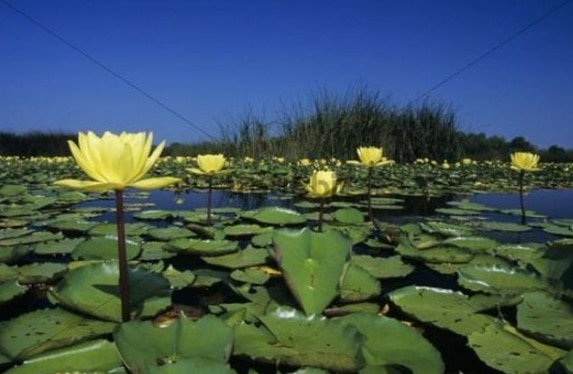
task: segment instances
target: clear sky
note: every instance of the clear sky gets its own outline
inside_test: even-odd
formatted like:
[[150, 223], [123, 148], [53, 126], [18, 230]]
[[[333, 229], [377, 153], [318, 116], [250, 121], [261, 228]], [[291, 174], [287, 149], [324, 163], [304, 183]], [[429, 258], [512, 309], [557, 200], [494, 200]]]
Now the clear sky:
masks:
[[[448, 105], [456, 111], [460, 130], [504, 136], [508, 140], [522, 135], [540, 148], [554, 144], [573, 149], [573, 0], [512, 39], [499, 45], [565, 1], [559, 0], [231, 0], [0, 0], [0, 130], [18, 132], [34, 131], [153, 131], [157, 140], [187, 143], [220, 136], [220, 123], [227, 124], [251, 111], [271, 121], [288, 107], [305, 101], [321, 87], [342, 95], [350, 86], [363, 85], [399, 106], [407, 104], [498, 45], [494, 51], [430, 93], [431, 100]], [[117, 74], [194, 124], [198, 130], [118, 78]], [[69, 43], [115, 73], [111, 73], [64, 42]], [[63, 41], [41, 27], [57, 34]]]

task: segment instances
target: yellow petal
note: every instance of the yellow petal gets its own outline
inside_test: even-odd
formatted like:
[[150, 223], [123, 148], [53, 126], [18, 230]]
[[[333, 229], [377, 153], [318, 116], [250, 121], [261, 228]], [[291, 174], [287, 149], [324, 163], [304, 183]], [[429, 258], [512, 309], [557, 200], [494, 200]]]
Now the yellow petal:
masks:
[[152, 178], [143, 179], [129, 185], [129, 187], [145, 190], [156, 189], [165, 187], [176, 183], [180, 181], [180, 178], [168, 177], [158, 177]]
[[54, 182], [55, 185], [66, 187], [78, 190], [88, 192], [105, 192], [114, 190], [119, 189], [118, 186], [112, 183], [99, 182], [95, 181], [86, 181], [71, 179], [65, 179]]

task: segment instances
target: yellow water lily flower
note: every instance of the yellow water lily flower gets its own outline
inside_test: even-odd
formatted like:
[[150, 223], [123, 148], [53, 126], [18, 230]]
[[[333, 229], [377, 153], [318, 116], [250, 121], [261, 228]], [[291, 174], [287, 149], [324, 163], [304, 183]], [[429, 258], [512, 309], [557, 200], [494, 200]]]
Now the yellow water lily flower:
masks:
[[143, 178], [152, 167], [158, 159], [165, 145], [164, 141], [159, 144], [151, 154], [153, 138], [152, 133], [129, 133], [123, 132], [118, 135], [107, 131], [100, 137], [90, 131], [86, 133], [79, 132], [77, 145], [72, 141], [68, 141], [72, 155], [78, 165], [92, 180], [65, 179], [56, 181], [55, 184], [83, 191], [94, 192], [102, 192], [114, 190], [118, 191], [130, 187], [146, 190], [160, 188], [178, 182], [180, 178], [167, 177]]
[[211, 175], [215, 174], [219, 172], [225, 167], [226, 159], [223, 154], [206, 154], [202, 155], [197, 155], [197, 163], [200, 168], [191, 168], [187, 169], [190, 173], [205, 175]]
[[536, 154], [528, 152], [515, 152], [511, 154], [511, 169], [519, 171], [535, 171], [539, 170], [538, 165], [540, 156]]
[[310, 197], [319, 198], [325, 198], [333, 196], [336, 193], [341, 192], [342, 184], [337, 182], [337, 178], [335, 172], [329, 171], [319, 170], [321, 171], [314, 171], [310, 179], [310, 183], [305, 186], [306, 191], [309, 193]]
[[348, 164], [361, 165], [369, 167], [380, 166], [387, 165], [393, 162], [383, 157], [383, 147], [360, 147], [356, 149], [360, 161], [353, 160], [347, 161]]

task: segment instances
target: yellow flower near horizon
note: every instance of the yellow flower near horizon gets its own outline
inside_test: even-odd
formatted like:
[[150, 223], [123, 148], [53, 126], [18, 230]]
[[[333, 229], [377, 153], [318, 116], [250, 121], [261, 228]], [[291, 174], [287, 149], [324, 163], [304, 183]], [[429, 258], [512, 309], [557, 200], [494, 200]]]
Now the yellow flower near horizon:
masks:
[[529, 152], [515, 152], [511, 154], [511, 169], [519, 171], [535, 171], [539, 170], [538, 165], [540, 159], [539, 155]]
[[165, 141], [161, 142], [152, 153], [153, 133], [146, 134], [145, 132], [133, 133], [122, 132], [118, 135], [107, 131], [100, 137], [89, 130], [86, 134], [79, 131], [77, 144], [70, 140], [68, 144], [73, 157], [78, 165], [92, 180], [65, 179], [54, 182], [54, 184], [88, 192], [104, 192], [113, 190], [118, 191], [129, 187], [147, 190], [161, 188], [179, 181], [179, 178], [167, 177], [143, 178], [157, 161], [165, 145]]
[[312, 175], [310, 179], [310, 183], [304, 186], [307, 192], [308, 192], [310, 197], [317, 198], [325, 198], [333, 196], [335, 193], [339, 193], [342, 188], [342, 183], [338, 183], [336, 175], [334, 171], [315, 170]]
[[359, 157], [359, 161], [353, 160], [347, 161], [348, 164], [359, 165], [370, 167], [380, 166], [387, 165], [393, 162], [383, 157], [383, 147], [374, 147], [370, 146], [368, 147], [360, 147], [356, 150]]
[[226, 159], [223, 154], [206, 154], [202, 155], [197, 155], [197, 163], [200, 168], [192, 168], [186, 169], [191, 173], [203, 175], [211, 175], [215, 174], [219, 172], [225, 167]]

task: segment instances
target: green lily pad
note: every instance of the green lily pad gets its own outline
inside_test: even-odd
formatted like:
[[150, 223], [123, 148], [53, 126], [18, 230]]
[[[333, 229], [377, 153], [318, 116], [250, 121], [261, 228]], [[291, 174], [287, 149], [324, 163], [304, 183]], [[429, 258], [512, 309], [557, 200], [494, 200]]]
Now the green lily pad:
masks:
[[58, 230], [67, 233], [87, 233], [90, 229], [99, 224], [96, 222], [81, 220], [77, 218], [71, 219], [59, 219], [56, 221], [48, 223], [46, 226], [54, 230]]
[[141, 210], [143, 211], [134, 212], [133, 215], [134, 218], [142, 220], [164, 220], [169, 219], [175, 217], [175, 213], [167, 210]]
[[526, 225], [522, 225], [517, 223], [505, 222], [486, 221], [482, 221], [477, 224], [481, 229], [496, 231], [511, 232], [523, 232], [530, 231], [531, 227]]
[[163, 271], [162, 275], [170, 282], [171, 286], [175, 289], [181, 289], [189, 286], [193, 284], [197, 278], [195, 274], [189, 270], [180, 271], [176, 269], [170, 264], [169, 267]]
[[258, 284], [260, 285], [265, 283], [269, 280], [270, 276], [265, 271], [260, 268], [254, 267], [250, 267], [252, 268], [247, 268], [243, 270], [239, 269], [234, 270], [230, 275], [231, 279], [242, 282], [254, 284]]
[[491, 367], [506, 373], [526, 374], [527, 373], [547, 373], [549, 368], [556, 359], [560, 357], [560, 353], [556, 351], [552, 353], [542, 350], [539, 346], [533, 345], [531, 341], [524, 340], [520, 336], [494, 324], [493, 324], [480, 331], [476, 331], [469, 335], [468, 340], [468, 344], [477, 354], [481, 360]]
[[35, 263], [21, 266], [16, 268], [18, 272], [18, 281], [22, 284], [26, 284], [45, 283], [50, 282], [59, 278], [68, 270], [66, 265], [61, 263], [54, 263], [46, 262], [44, 263]]
[[226, 226], [223, 230], [226, 236], [233, 237], [252, 236], [273, 231], [272, 227], [263, 227], [256, 224], [236, 224], [238, 225]]
[[[110, 260], [118, 258], [118, 242], [117, 237], [111, 236], [107, 236], [103, 237], [97, 237], [91, 238], [79, 243], [71, 255], [72, 259], [77, 260]], [[125, 244], [127, 259], [130, 260], [137, 258], [141, 251], [140, 243], [130, 240], [126, 240]]]
[[414, 266], [403, 262], [400, 256], [392, 256], [387, 258], [375, 257], [364, 255], [353, 255], [350, 262], [368, 271], [373, 277], [378, 279], [393, 278], [405, 277], [414, 271], [415, 267]]
[[289, 288], [303, 309], [307, 314], [321, 313], [338, 295], [340, 291], [340, 280], [349, 257], [352, 245], [348, 238], [337, 231], [314, 232], [307, 228], [297, 231], [291, 231], [283, 230], [276, 233], [273, 240], [273, 248], [269, 250], [278, 264]]
[[543, 342], [563, 348], [568, 350], [573, 349], [573, 305], [572, 303], [557, 299], [544, 292], [538, 291], [525, 293], [523, 301], [517, 308], [517, 322], [519, 330]]
[[466, 236], [470, 235], [473, 231], [472, 229], [466, 226], [449, 223], [438, 221], [430, 221], [426, 222], [420, 223], [420, 227], [425, 231], [432, 234], [434, 233], [449, 237], [453, 237]]
[[470, 290], [496, 294], [514, 294], [528, 291], [550, 289], [554, 287], [546, 280], [536, 274], [514, 267], [493, 266], [481, 265], [467, 265], [462, 267], [458, 271], [458, 284], [463, 287]]
[[479, 331], [488, 325], [495, 322], [495, 318], [488, 316], [476, 313], [477, 308], [469, 301], [467, 296], [461, 293], [450, 290], [438, 288], [415, 286], [407, 286], [391, 292], [389, 295], [391, 301], [397, 308], [408, 316], [417, 320], [442, 328], [447, 329], [462, 335], [467, 335], [475, 331]]
[[244, 218], [254, 220], [260, 223], [280, 226], [293, 225], [298, 225], [306, 223], [306, 218], [301, 214], [293, 210], [280, 207], [276, 207], [263, 207], [255, 210], [244, 212], [240, 216]]
[[58, 255], [71, 254], [75, 249], [78, 244], [84, 240], [82, 239], [64, 239], [39, 243], [38, 243], [33, 246], [33, 250], [35, 254], [40, 255]]
[[443, 241], [443, 244], [448, 244], [456, 246], [460, 248], [465, 248], [475, 252], [486, 251], [495, 247], [498, 245], [498, 242], [490, 238], [485, 237], [473, 236], [460, 236], [458, 237], [450, 238]]
[[412, 373], [439, 374], [444, 372], [445, 367], [438, 350], [423, 337], [419, 332], [395, 319], [371, 314], [355, 313], [339, 319], [344, 322], [356, 327], [366, 339], [362, 346], [362, 353], [367, 363], [373, 366], [383, 366], [390, 365], [405, 368]]
[[12, 238], [0, 240], [0, 247], [5, 247], [22, 245], [26, 245], [49, 241], [54, 240], [59, 240], [64, 238], [63, 233], [41, 232], [33, 232], [28, 235], [20, 236]]
[[452, 245], [445, 245], [435, 246], [428, 249], [419, 250], [404, 242], [402, 242], [396, 248], [396, 252], [402, 256], [402, 257], [431, 263], [466, 263], [472, 260], [475, 255], [469, 250]]
[[242, 323], [235, 327], [235, 345], [234, 354], [240, 356], [244, 355], [253, 359], [273, 363], [280, 362], [287, 365], [298, 366], [307, 366], [336, 371], [355, 371], [363, 366], [363, 360], [360, 352], [363, 338], [356, 328], [337, 320], [332, 320], [316, 315], [307, 316], [293, 309], [282, 307], [260, 318], [264, 326]]
[[65, 372], [103, 372], [108, 373], [117, 372], [123, 368], [123, 364], [116, 347], [115, 344], [104, 339], [97, 339], [90, 341], [84, 342], [64, 348], [53, 350], [25, 361], [19, 366], [12, 368], [5, 372], [7, 374], [27, 374], [48, 373], [53, 374]]
[[349, 263], [342, 277], [340, 285], [340, 300], [343, 302], [358, 302], [367, 300], [379, 295], [381, 292], [381, 283], [366, 270], [359, 266]]
[[163, 241], [167, 241], [176, 239], [181, 238], [187, 238], [196, 236], [196, 233], [186, 228], [173, 226], [169, 226], [169, 227], [148, 229], [147, 235], [156, 240]]
[[232, 269], [236, 269], [265, 264], [267, 262], [268, 252], [263, 249], [258, 249], [248, 245], [245, 249], [237, 251], [237, 252], [220, 256], [216, 256], [202, 257], [203, 261], [211, 265], [220, 266]]
[[[102, 223], [104, 224], [99, 224], [92, 227], [87, 231], [90, 236], [117, 236], [117, 224], [112, 224]], [[140, 223], [125, 223], [125, 235], [135, 237], [140, 236], [146, 233], [149, 228], [146, 224]]]
[[109, 334], [115, 328], [116, 324], [87, 318], [83, 316], [69, 312], [59, 308], [45, 309], [23, 314], [2, 324], [0, 338], [0, 350], [14, 360], [19, 360], [29, 358], [49, 350], [66, 346]]
[[[53, 299], [69, 308], [106, 320], [117, 322], [121, 321], [121, 303], [119, 295], [119, 269], [116, 261], [95, 263], [77, 268], [68, 272], [56, 286], [50, 289], [49, 294]], [[159, 311], [171, 305], [171, 290], [169, 281], [159, 274], [139, 267], [128, 268], [131, 309], [132, 313], [137, 316], [153, 316]]]
[[22, 285], [16, 281], [7, 281], [9, 282], [0, 283], [0, 305], [7, 302], [12, 300], [17, 297], [24, 295], [28, 291], [28, 287]]
[[360, 224], [364, 222], [364, 217], [363, 213], [359, 210], [355, 208], [342, 208], [344, 209], [339, 209], [332, 213], [332, 217], [337, 221], [344, 224], [354, 224], [352, 225]]
[[[114, 334], [114, 339], [122, 357], [130, 371], [137, 372], [145, 372], [147, 367], [175, 365], [178, 361], [190, 358], [201, 358], [224, 364], [229, 359], [233, 345], [233, 330], [219, 318], [208, 314], [196, 321], [189, 319], [182, 314], [174, 322], [165, 327], [156, 326], [150, 321], [133, 321], [121, 324]], [[197, 372], [208, 372], [200, 370]]]
[[219, 256], [228, 254], [239, 251], [239, 247], [238, 242], [229, 240], [206, 240], [183, 238], [172, 240], [165, 244], [165, 250], [172, 252], [203, 256]]
[[272, 245], [272, 239], [274, 235], [274, 231], [271, 231], [259, 234], [258, 234], [252, 237], [251, 239], [251, 243], [253, 246], [261, 248], [266, 247]]

